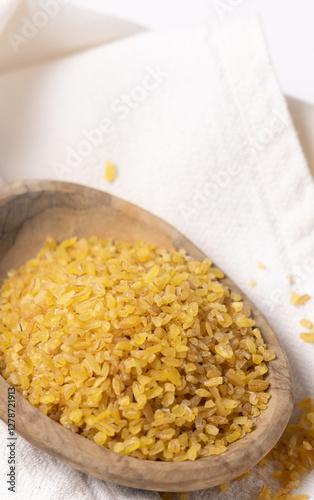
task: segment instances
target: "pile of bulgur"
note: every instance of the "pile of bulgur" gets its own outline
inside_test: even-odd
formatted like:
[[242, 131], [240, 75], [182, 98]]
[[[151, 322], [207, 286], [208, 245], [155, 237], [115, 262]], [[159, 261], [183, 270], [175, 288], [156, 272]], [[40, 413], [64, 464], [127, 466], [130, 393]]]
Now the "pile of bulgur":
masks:
[[89, 239], [73, 237], [59, 244], [49, 237], [39, 255], [16, 270], [10, 272], [2, 287], [0, 303], [0, 369], [3, 377], [38, 409], [67, 428], [116, 452], [142, 459], [173, 461], [192, 460], [224, 452], [229, 444], [251, 432], [255, 421], [268, 402], [267, 362], [276, 356], [266, 348], [260, 332], [243, 303], [240, 295], [230, 290], [218, 280], [224, 276], [208, 259], [199, 262], [186, 255], [184, 250], [168, 251], [140, 241], [133, 245], [95, 237]]

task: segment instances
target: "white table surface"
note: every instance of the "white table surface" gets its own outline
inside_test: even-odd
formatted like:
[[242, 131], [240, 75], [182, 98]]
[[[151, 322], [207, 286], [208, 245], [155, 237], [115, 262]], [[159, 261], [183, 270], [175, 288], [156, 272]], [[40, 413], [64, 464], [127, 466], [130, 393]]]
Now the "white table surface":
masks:
[[[71, 0], [75, 4], [101, 11], [116, 16], [123, 17], [134, 22], [151, 29], [166, 29], [179, 26], [186, 26], [195, 24], [220, 22], [233, 17], [257, 13], [261, 21], [275, 68], [284, 93], [300, 100], [314, 104], [314, 63], [313, 58], [314, 36], [314, 0], [131, 0]], [[225, 14], [220, 19], [217, 5], [225, 6], [226, 10]]]

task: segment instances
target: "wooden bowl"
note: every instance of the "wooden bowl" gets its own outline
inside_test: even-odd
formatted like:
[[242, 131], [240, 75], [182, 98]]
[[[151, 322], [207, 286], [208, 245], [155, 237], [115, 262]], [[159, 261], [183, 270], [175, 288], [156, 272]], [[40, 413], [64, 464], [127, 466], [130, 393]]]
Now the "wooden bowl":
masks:
[[[263, 411], [257, 420], [254, 430], [242, 439], [229, 445], [225, 453], [194, 461], [176, 462], [147, 461], [121, 455], [104, 448], [81, 436], [72, 432], [43, 414], [29, 403], [24, 397], [16, 392], [16, 432], [40, 449], [73, 467], [98, 478], [115, 483], [142, 489], [162, 491], [191, 491], [215, 486], [241, 475], [263, 458], [279, 439], [290, 417], [293, 406], [293, 383], [288, 360], [274, 332], [257, 308], [227, 276], [222, 281], [232, 289], [239, 292], [248, 305], [268, 347], [275, 352], [277, 358], [269, 364], [270, 399], [267, 410]], [[0, 192], [0, 277], [1, 283], [10, 268], [17, 268], [39, 251], [48, 235], [60, 240], [76, 235], [88, 237], [93, 235], [108, 236], [131, 242], [139, 238], [166, 248], [183, 248], [196, 259], [202, 259], [206, 256], [186, 238], [167, 223], [140, 208], [106, 193], [80, 185], [54, 181], [24, 181], [1, 187]], [[9, 384], [0, 376], [0, 419], [7, 423], [8, 404], [7, 397]]]

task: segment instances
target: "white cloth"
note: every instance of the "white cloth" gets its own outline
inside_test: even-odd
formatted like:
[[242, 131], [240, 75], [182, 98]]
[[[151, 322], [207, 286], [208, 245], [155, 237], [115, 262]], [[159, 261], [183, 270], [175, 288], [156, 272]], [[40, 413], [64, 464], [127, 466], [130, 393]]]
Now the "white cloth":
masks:
[[[274, 328], [287, 351], [294, 375], [297, 399], [314, 393], [312, 374], [314, 366], [314, 345], [304, 343], [299, 339], [301, 317], [314, 319], [313, 299], [297, 309], [288, 303], [291, 289], [314, 296], [314, 191], [313, 182], [272, 68], [258, 23], [254, 18], [222, 23], [214, 28], [200, 27], [159, 33], [142, 31], [133, 25], [78, 9], [71, 3], [59, 0], [59, 12], [45, 23], [37, 2], [2, 1], [0, 48], [0, 116], [1, 172], [4, 182], [25, 178], [55, 178], [82, 183], [102, 189], [138, 204], [163, 218], [185, 234], [231, 276], [262, 310]], [[19, 438], [17, 444], [18, 454], [17, 499], [24, 499], [158, 499], [158, 493], [133, 490], [105, 483], [69, 468]], [[218, 488], [190, 494], [189, 499], [252, 500], [261, 486], [262, 478], [255, 478], [235, 483], [223, 494]], [[6, 427], [1, 423], [0, 444], [0, 499], [12, 498], [12, 493], [6, 491], [5, 474], [7, 470], [5, 446]], [[112, 185], [105, 182], [103, 172], [105, 160], [111, 160], [117, 165], [118, 175]], [[307, 477], [301, 490], [314, 500], [314, 475]], [[295, 274], [295, 285], [289, 285], [285, 279], [287, 273]], [[262, 270], [257, 268], [257, 261], [263, 261], [268, 269]], [[254, 278], [258, 285], [251, 289], [247, 283]], [[44, 25], [32, 31], [32, 23]]]

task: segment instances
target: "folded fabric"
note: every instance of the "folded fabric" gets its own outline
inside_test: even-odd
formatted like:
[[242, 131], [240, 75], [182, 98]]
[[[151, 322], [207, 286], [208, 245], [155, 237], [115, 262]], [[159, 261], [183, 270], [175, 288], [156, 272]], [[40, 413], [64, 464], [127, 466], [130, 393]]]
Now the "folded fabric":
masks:
[[[81, 183], [107, 191], [139, 205], [163, 218], [185, 234], [232, 277], [260, 308], [275, 329], [289, 356], [295, 381], [297, 399], [314, 393], [311, 375], [314, 365], [314, 347], [301, 341], [299, 319], [314, 317], [313, 299], [297, 309], [289, 304], [291, 290], [314, 296], [314, 189], [312, 180], [272, 67], [258, 22], [254, 17], [223, 23], [215, 27], [198, 27], [158, 33], [146, 32], [124, 22], [86, 12], [58, 0], [59, 11], [55, 16], [40, 17], [41, 8], [34, 2], [15, 2], [15, 11], [7, 9], [0, 39], [0, 108], [1, 174], [4, 182], [25, 178], [52, 178]], [[68, 467], [38, 450], [19, 437], [17, 443], [18, 457], [17, 498], [26, 499], [41, 497], [58, 500], [76, 498], [159, 499], [158, 493], [128, 489], [97, 480]], [[264, 480], [254, 474], [251, 478], [235, 483], [224, 493], [217, 488], [189, 494], [191, 500], [213, 499], [248, 500], [255, 498]], [[6, 487], [7, 455], [1, 453], [1, 498], [12, 498]], [[104, 164], [109, 159], [117, 166], [118, 177], [110, 185], [104, 179]], [[314, 495], [314, 479], [306, 478], [302, 492]], [[4, 451], [7, 434], [5, 425], [1, 423], [0, 444]], [[37, 33], [27, 39], [25, 25], [36, 27]], [[288, 272], [294, 276], [294, 285], [289, 284], [286, 279]], [[253, 289], [248, 285], [252, 278], [258, 283]], [[257, 268], [258, 261], [262, 261], [267, 269]], [[15, 34], [28, 40], [23, 42]]]

